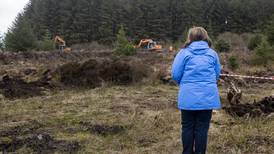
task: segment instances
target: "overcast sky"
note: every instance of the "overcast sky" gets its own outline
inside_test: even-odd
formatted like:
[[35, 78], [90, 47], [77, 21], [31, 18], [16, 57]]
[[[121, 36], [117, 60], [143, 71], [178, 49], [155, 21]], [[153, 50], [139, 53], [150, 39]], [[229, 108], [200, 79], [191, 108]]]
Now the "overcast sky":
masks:
[[11, 25], [18, 13], [22, 11], [25, 5], [27, 4], [29, 0], [0, 0], [0, 34], [2, 34], [6, 32], [9, 26], [11, 26]]

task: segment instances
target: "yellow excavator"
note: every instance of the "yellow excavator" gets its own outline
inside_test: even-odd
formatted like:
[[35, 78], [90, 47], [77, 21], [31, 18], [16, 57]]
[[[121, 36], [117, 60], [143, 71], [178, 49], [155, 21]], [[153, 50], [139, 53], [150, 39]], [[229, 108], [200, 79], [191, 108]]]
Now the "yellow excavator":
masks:
[[162, 45], [157, 44], [157, 42], [156, 42], [151, 39], [141, 39], [138, 45], [134, 47], [137, 48], [144, 48], [149, 50], [150, 51], [158, 51], [158, 52], [162, 51]]
[[71, 48], [66, 47], [66, 43], [64, 39], [63, 40], [60, 36], [56, 36], [54, 40], [54, 43], [59, 46], [59, 50], [63, 52], [71, 52]]

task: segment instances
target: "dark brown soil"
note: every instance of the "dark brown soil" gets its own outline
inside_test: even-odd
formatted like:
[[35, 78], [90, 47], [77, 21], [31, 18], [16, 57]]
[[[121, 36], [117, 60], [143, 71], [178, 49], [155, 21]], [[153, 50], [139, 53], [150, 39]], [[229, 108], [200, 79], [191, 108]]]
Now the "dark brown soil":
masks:
[[88, 122], [81, 122], [80, 125], [81, 125], [81, 129], [85, 131], [88, 131], [93, 134], [96, 134], [104, 136], [113, 135], [121, 133], [125, 131], [126, 131], [127, 126], [117, 125], [113, 125], [97, 124], [92, 124]]
[[140, 139], [139, 139], [137, 143], [138, 143], [138, 146], [143, 147], [148, 147], [155, 143], [157, 143], [157, 140], [153, 138], [149, 138], [143, 137]]
[[19, 77], [11, 77], [7, 75], [5, 76], [4, 76], [0, 82], [0, 93], [1, 93], [7, 98], [11, 99], [22, 98], [26, 98], [30, 97], [39, 96], [43, 95], [43, 92], [45, 89], [52, 88], [52, 85], [48, 82], [46, 78], [41, 78], [40, 80], [32, 82], [27, 82], [22, 79]]
[[35, 132], [39, 129], [43, 127], [44, 126], [40, 123], [36, 121], [30, 121], [32, 122], [22, 124], [12, 127], [9, 128], [5, 130], [0, 131], [0, 137], [17, 137], [15, 136], [30, 134], [30, 133]]
[[26, 148], [30, 149], [35, 153], [53, 153], [59, 151], [57, 152], [66, 153], [70, 153], [78, 151], [80, 149], [80, 145], [78, 142], [74, 141], [55, 140], [53, 137], [44, 130], [43, 129], [43, 125], [38, 122], [34, 121], [31, 122], [22, 124], [8, 128], [5, 129], [7, 130], [1, 130], [0, 133], [0, 150], [4, 153], [11, 152], [15, 152], [20, 149], [22, 148]]
[[74, 141], [55, 140], [53, 137], [48, 134], [37, 134], [33, 135], [33, 134], [25, 138], [16, 137], [10, 138], [6, 138], [6, 141], [1, 141], [0, 144], [0, 149], [3, 153], [8, 152], [15, 152], [21, 148], [24, 147], [31, 149], [34, 153], [53, 153], [57, 151], [63, 153], [70, 153], [78, 151], [80, 149], [80, 145], [78, 142]]
[[228, 113], [233, 116], [244, 117], [242, 116], [254, 117], [258, 117], [266, 115], [268, 115], [274, 112], [274, 99], [271, 95], [270, 97], [266, 97], [262, 100], [258, 102], [254, 102], [253, 104], [233, 104], [229, 107], [224, 107], [224, 110]]

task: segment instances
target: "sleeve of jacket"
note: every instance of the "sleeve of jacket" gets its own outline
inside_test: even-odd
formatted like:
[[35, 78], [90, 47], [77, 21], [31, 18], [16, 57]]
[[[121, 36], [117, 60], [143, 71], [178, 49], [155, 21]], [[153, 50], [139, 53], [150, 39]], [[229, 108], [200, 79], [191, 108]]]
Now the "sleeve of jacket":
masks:
[[186, 52], [183, 50], [181, 50], [176, 56], [174, 61], [172, 65], [172, 68], [171, 75], [174, 81], [176, 81], [177, 84], [180, 84], [180, 82], [183, 76], [185, 65]]
[[221, 66], [218, 54], [216, 52], [215, 65], [216, 79], [219, 80], [221, 72]]

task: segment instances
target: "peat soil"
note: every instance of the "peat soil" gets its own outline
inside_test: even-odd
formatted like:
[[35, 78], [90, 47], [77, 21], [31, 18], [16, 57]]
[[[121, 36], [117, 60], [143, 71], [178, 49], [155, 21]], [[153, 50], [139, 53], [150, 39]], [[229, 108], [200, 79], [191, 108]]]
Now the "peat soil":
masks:
[[23, 148], [28, 150], [28, 152], [35, 153], [53, 153], [57, 152], [64, 153], [74, 153], [78, 151], [81, 147], [79, 142], [75, 141], [56, 140], [53, 136], [49, 135], [51, 134], [45, 130], [44, 131], [43, 125], [36, 121], [32, 121], [24, 124], [22, 124], [8, 128], [5, 129], [0, 131], [0, 151], [2, 151], [2, 153], [17, 152], [21, 149]]
[[223, 109], [228, 113], [233, 116], [243, 117], [245, 116], [254, 118], [255, 117], [266, 116], [272, 113], [274, 113], [274, 97], [272, 96], [268, 96], [270, 97], [266, 97], [260, 101], [252, 103], [242, 104], [232, 104], [228, 107], [224, 107]]

